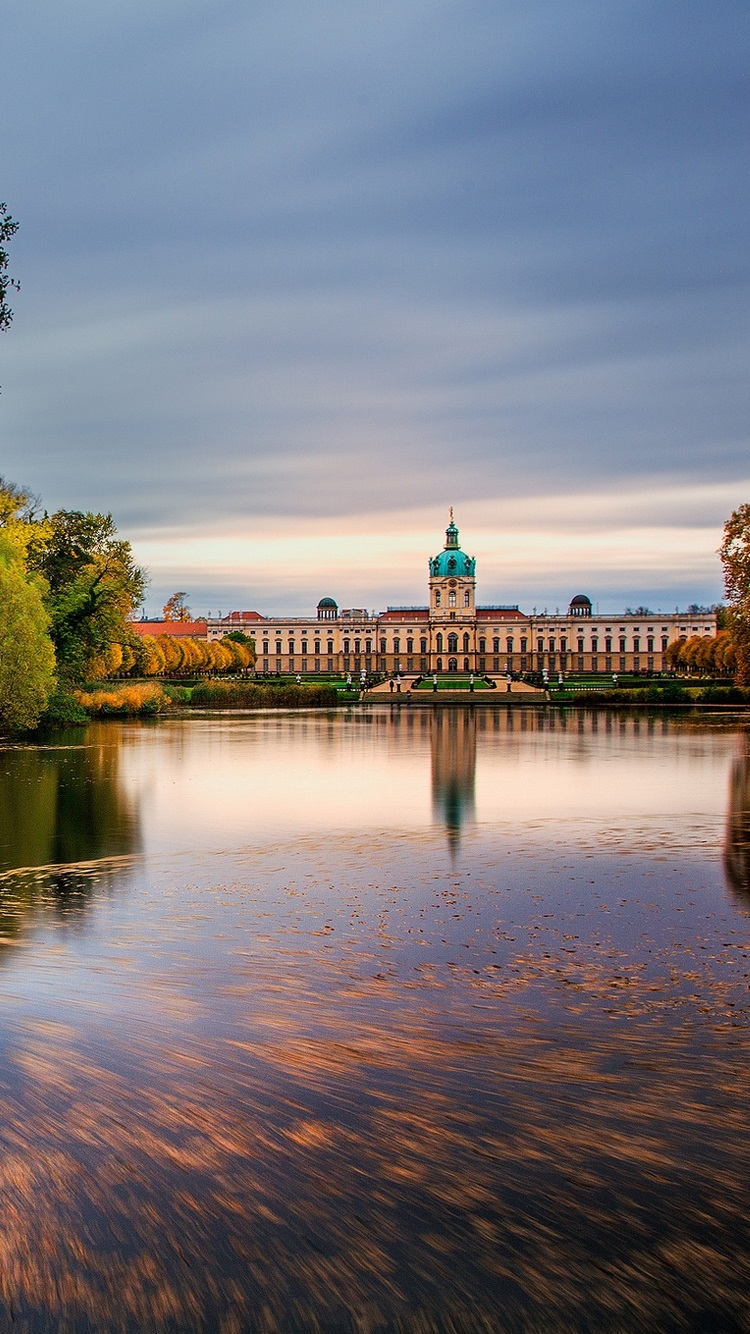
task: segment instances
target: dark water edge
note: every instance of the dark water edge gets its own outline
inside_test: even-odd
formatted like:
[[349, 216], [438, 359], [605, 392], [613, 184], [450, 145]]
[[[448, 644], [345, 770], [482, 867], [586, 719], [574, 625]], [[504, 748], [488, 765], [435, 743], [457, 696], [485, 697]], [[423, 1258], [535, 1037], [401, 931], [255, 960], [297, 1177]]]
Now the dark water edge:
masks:
[[461, 709], [434, 721], [234, 720], [91, 728], [83, 748], [1, 754], [0, 815], [7, 865], [0, 881], [0, 1326], [28, 1330], [744, 1330], [749, 1328], [750, 1046], [748, 875], [750, 751], [741, 729], [627, 718], [607, 727], [587, 714], [474, 721]]

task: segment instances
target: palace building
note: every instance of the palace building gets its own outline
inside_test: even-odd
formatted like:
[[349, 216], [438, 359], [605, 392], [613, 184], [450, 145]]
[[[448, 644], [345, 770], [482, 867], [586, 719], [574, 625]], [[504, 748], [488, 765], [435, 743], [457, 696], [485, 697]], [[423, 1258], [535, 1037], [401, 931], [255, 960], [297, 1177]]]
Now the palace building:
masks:
[[375, 672], [407, 675], [460, 672], [494, 675], [535, 671], [611, 674], [662, 671], [664, 653], [670, 642], [696, 635], [711, 637], [716, 635], [716, 614], [632, 612], [616, 615], [594, 615], [590, 598], [580, 593], [572, 598], [566, 614], [526, 614], [516, 605], [476, 605], [476, 560], [462, 551], [452, 509], [442, 551], [429, 560], [429, 603], [422, 606], [393, 606], [376, 615], [362, 609], [340, 609], [332, 598], [323, 596], [311, 618], [265, 617], [256, 612], [236, 612], [206, 621], [206, 635], [213, 640], [239, 628], [255, 640], [257, 673]]

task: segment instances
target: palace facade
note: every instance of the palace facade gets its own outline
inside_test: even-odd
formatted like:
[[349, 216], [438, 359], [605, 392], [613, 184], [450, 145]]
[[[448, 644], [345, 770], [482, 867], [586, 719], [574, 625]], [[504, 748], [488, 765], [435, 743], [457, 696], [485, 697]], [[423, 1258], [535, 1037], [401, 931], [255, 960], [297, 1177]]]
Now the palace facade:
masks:
[[566, 614], [527, 615], [516, 605], [476, 605], [476, 560], [462, 551], [452, 511], [443, 549], [429, 561], [429, 603], [422, 606], [393, 606], [376, 615], [362, 609], [340, 609], [332, 597], [321, 598], [314, 618], [265, 617], [256, 612], [236, 612], [206, 621], [207, 638], [216, 639], [239, 628], [255, 640], [258, 673], [376, 672], [409, 675], [468, 671], [487, 675], [535, 671], [613, 674], [662, 671], [666, 647], [673, 641], [696, 635], [711, 637], [716, 635], [716, 614], [630, 612], [618, 615], [594, 615], [590, 599], [581, 593], [572, 598]]

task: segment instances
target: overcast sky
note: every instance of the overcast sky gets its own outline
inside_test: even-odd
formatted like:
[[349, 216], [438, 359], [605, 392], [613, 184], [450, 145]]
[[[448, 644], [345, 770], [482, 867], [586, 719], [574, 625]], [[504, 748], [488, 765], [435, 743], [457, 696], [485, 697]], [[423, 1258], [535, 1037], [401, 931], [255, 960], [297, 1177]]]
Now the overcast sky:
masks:
[[151, 573], [150, 612], [177, 588], [187, 590], [194, 610], [308, 611], [324, 593], [363, 607], [426, 600], [427, 557], [439, 548], [452, 503], [465, 548], [478, 559], [478, 599], [554, 607], [581, 590], [607, 610], [642, 602], [664, 609], [722, 595], [716, 551], [724, 518], [750, 495], [748, 432], [749, 7], [746, 0], [410, 0], [63, 0], [4, 0], [2, 42], [0, 195], [22, 226], [12, 245], [15, 321], [0, 339], [0, 472], [38, 491], [47, 506], [108, 510]]

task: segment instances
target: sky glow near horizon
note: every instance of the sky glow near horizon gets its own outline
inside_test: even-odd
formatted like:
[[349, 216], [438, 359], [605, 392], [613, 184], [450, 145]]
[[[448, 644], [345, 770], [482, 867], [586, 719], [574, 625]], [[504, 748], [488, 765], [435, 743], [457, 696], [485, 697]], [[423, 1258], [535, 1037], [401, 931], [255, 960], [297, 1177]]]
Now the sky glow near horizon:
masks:
[[110, 510], [153, 580], [146, 605], [152, 615], [175, 588], [186, 589], [194, 612], [244, 608], [306, 615], [322, 595], [367, 608], [426, 601], [427, 557], [439, 549], [452, 503], [465, 549], [477, 557], [478, 601], [554, 607], [581, 590], [605, 611], [643, 603], [665, 610], [722, 596], [717, 550], [724, 518], [748, 498], [748, 77], [745, 60], [750, 15], [744, 3], [543, 1], [433, 0], [369, 9], [339, 0], [245, 4], [233, 0], [119, 0], [103, 9], [89, 0], [49, 0], [41, 10], [8, 0], [0, 106], [6, 128], [0, 194], [22, 226], [11, 244], [11, 272], [21, 279], [12, 329], [0, 339], [0, 471], [40, 493], [46, 506]]

